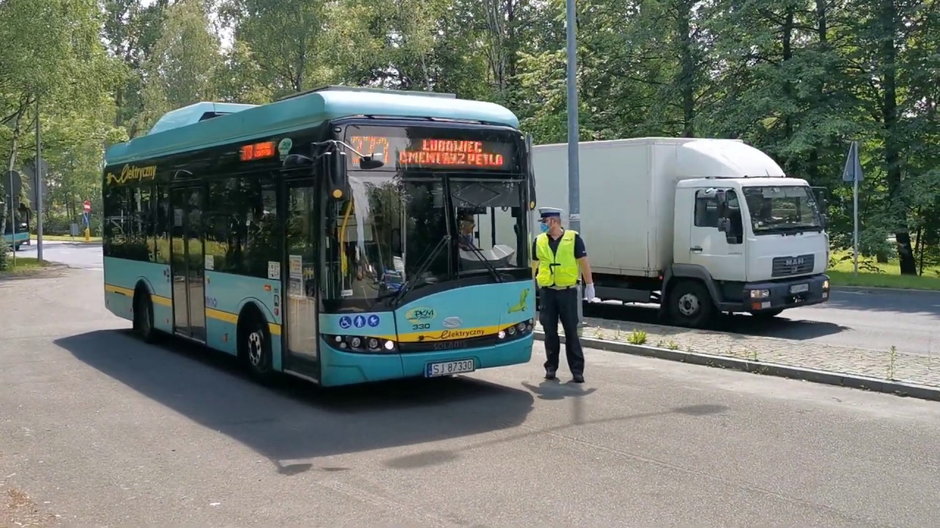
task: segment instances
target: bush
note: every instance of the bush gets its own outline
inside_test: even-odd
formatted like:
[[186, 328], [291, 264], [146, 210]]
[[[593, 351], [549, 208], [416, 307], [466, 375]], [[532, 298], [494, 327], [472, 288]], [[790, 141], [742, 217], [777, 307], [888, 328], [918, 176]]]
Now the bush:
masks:
[[0, 271], [8, 270], [8, 253], [9, 249], [6, 244], [7, 243], [0, 242]]

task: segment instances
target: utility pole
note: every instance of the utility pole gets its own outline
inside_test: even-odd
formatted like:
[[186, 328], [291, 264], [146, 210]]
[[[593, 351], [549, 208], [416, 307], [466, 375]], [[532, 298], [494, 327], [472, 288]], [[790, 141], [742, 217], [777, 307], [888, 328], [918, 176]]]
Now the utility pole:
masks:
[[579, 147], [578, 101], [576, 77], [576, 17], [575, 0], [567, 0], [567, 101], [568, 145], [568, 170], [569, 228], [575, 231], [580, 231], [580, 193], [579, 170]]
[[[567, 17], [567, 108], [568, 140], [568, 188], [569, 228], [576, 232], [580, 232], [580, 191], [579, 168], [579, 138], [578, 105], [576, 71], [577, 73], [576, 42], [576, 11], [575, 0], [566, 0]], [[583, 325], [583, 317], [582, 288], [579, 280], [577, 291], [578, 299], [578, 308], [577, 313], [579, 327]]]
[[37, 257], [41, 265], [43, 259], [43, 206], [42, 202], [43, 198], [43, 178], [41, 170], [42, 166], [41, 157], [40, 109], [39, 98], [37, 95], [36, 104], [36, 146], [35, 179], [34, 184], [36, 191], [36, 202], [35, 206], [36, 210], [37, 236]]

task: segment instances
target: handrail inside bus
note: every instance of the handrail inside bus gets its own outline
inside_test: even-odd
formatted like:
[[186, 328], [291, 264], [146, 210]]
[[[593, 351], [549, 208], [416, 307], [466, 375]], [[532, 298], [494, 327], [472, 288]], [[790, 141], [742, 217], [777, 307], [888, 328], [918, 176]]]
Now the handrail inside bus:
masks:
[[348, 265], [345, 246], [345, 240], [349, 217], [350, 217], [354, 198], [350, 197], [345, 211], [339, 238], [341, 257], [341, 268], [344, 276], [348, 269]]

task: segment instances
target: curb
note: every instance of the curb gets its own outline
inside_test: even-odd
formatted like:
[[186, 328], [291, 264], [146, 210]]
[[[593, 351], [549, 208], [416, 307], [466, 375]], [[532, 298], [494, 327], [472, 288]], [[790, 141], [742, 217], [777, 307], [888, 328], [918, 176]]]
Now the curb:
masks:
[[905, 288], [874, 287], [864, 286], [846, 286], [832, 285], [831, 291], [862, 292], [871, 291], [901, 293], [933, 293], [935, 294], [940, 293], [938, 290], [932, 290]]
[[[940, 389], [927, 386], [855, 375], [755, 361], [691, 352], [686, 352], [598, 339], [581, 337], [582, 346], [603, 350], [707, 366], [731, 369], [754, 373], [808, 381], [817, 383], [833, 385], [935, 401], [940, 401]], [[544, 331], [534, 331], [535, 339], [544, 341]], [[560, 335], [560, 341], [564, 343], [564, 336]]]

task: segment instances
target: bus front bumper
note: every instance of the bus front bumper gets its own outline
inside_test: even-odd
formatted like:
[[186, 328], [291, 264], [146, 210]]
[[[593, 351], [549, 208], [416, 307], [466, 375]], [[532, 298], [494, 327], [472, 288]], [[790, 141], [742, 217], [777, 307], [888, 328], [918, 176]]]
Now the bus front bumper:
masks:
[[530, 335], [505, 343], [485, 347], [431, 352], [390, 353], [384, 354], [353, 353], [335, 348], [321, 339], [321, 386], [336, 386], [404, 378], [428, 377], [428, 364], [454, 362], [473, 361], [473, 370], [524, 363], [530, 361], [534, 335]]

